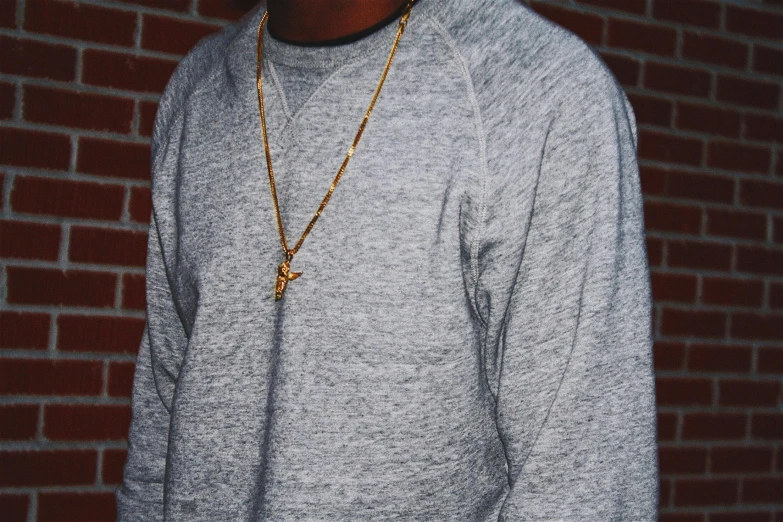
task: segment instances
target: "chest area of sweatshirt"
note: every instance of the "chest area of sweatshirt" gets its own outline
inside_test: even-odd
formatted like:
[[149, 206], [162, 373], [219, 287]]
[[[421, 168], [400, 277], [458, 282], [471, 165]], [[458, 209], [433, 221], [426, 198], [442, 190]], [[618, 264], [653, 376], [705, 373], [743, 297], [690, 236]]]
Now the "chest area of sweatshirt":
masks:
[[[310, 267], [309, 281], [322, 274], [321, 288], [335, 280], [343, 281], [339, 291], [352, 292], [376, 283], [388, 287], [390, 277], [402, 285], [420, 285], [431, 276], [459, 278], [479, 219], [483, 179], [480, 134], [469, 87], [453, 61], [443, 56], [437, 63], [417, 53], [398, 53], [359, 141], [329, 200], [297, 252], [292, 270]], [[272, 274], [283, 258], [279, 227], [261, 128], [256, 82], [240, 85], [218, 75], [211, 86], [191, 99], [184, 118], [177, 167], [177, 200], [175, 205], [179, 225], [178, 278], [190, 285], [226, 285], [226, 273], [232, 273], [230, 284], [240, 285], [259, 270]], [[263, 95], [275, 192], [288, 247], [293, 249], [329, 191], [355, 137], [382, 72], [384, 57], [382, 53], [339, 68], [325, 79], [293, 112], [286, 111], [283, 94], [267, 74]]]

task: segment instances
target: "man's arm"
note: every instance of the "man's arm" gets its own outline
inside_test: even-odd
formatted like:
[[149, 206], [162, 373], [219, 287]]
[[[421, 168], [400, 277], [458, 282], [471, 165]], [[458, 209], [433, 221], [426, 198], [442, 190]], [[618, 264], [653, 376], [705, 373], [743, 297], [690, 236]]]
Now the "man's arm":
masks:
[[[636, 151], [636, 128], [633, 114], [619, 85], [607, 72], [565, 95], [553, 112], [534, 185], [519, 190], [533, 199], [530, 223], [505, 222], [502, 210], [490, 212], [490, 240], [482, 249], [477, 299], [485, 310], [487, 330], [485, 349], [490, 385], [496, 396], [497, 427], [506, 452], [511, 487], [500, 514], [499, 521], [652, 521], [657, 520], [658, 480], [651, 322], [651, 295], [643, 223], [643, 210]], [[492, 274], [513, 265], [510, 287]], [[521, 237], [513, 228], [527, 230], [520, 245], [502, 237]], [[523, 203], [508, 200], [498, 203], [510, 208]]]

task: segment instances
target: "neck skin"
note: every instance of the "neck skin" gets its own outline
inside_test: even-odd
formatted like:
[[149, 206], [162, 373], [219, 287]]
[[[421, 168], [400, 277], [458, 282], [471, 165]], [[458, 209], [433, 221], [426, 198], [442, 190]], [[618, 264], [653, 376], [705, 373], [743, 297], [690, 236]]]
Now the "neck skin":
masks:
[[406, 0], [267, 0], [267, 7], [269, 14], [269, 31], [288, 41], [315, 44], [347, 36], [371, 27], [389, 17], [404, 4]]

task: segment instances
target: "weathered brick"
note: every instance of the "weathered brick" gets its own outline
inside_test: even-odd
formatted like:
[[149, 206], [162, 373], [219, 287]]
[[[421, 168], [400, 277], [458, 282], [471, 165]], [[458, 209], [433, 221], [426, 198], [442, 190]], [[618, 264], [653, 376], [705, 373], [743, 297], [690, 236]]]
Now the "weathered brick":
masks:
[[24, 167], [65, 170], [69, 168], [71, 152], [71, 144], [69, 136], [63, 134], [15, 128], [0, 128], [0, 163]]
[[101, 6], [86, 4], [79, 2], [72, 2], [45, 0], [25, 0], [24, 29], [28, 31], [68, 38], [118, 45], [130, 46], [134, 45], [134, 36], [136, 28], [136, 14], [132, 12], [106, 8]]
[[24, 259], [36, 259], [54, 261], [58, 259], [61, 236], [61, 229], [59, 225], [37, 223], [22, 221], [0, 220], [0, 257]]
[[76, 128], [123, 133], [130, 133], [134, 109], [134, 100], [117, 97], [30, 85], [25, 85], [24, 90], [24, 103], [23, 118], [28, 121]]
[[57, 319], [58, 334], [57, 343], [57, 349], [66, 352], [90, 352], [135, 354], [138, 350], [145, 321], [141, 319], [126, 317], [95, 316], [60, 314]]
[[45, 350], [48, 345], [50, 318], [48, 314], [42, 313], [6, 311], [0, 311], [0, 348]]
[[95, 482], [97, 467], [97, 453], [93, 450], [60, 450], [58, 451], [0, 451], [0, 469], [13, 471], [0, 473], [0, 487], [66, 486], [81, 485], [89, 485]]
[[7, 270], [7, 302], [17, 304], [62, 305], [73, 306], [110, 307], [114, 304], [116, 281], [117, 275], [113, 273], [106, 273], [77, 270], [62, 271], [58, 269], [51, 269], [9, 266]]
[[98, 361], [74, 360], [18, 359], [0, 359], [0, 394], [27, 395], [75, 395], [80, 396], [100, 394], [102, 386], [102, 363]]
[[11, 207], [14, 211], [23, 213], [78, 218], [112, 220], [119, 220], [122, 215], [125, 190], [121, 185], [54, 179], [31, 176], [16, 176], [10, 196]]

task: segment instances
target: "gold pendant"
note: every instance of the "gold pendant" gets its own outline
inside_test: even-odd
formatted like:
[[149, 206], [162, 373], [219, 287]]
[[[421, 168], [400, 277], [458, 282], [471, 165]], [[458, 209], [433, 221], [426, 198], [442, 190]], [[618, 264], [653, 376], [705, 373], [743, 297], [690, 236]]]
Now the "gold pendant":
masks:
[[290, 272], [290, 263], [291, 257], [285, 260], [278, 266], [275, 293], [276, 301], [282, 298], [283, 293], [286, 288], [287, 283], [299, 277], [303, 272]]

